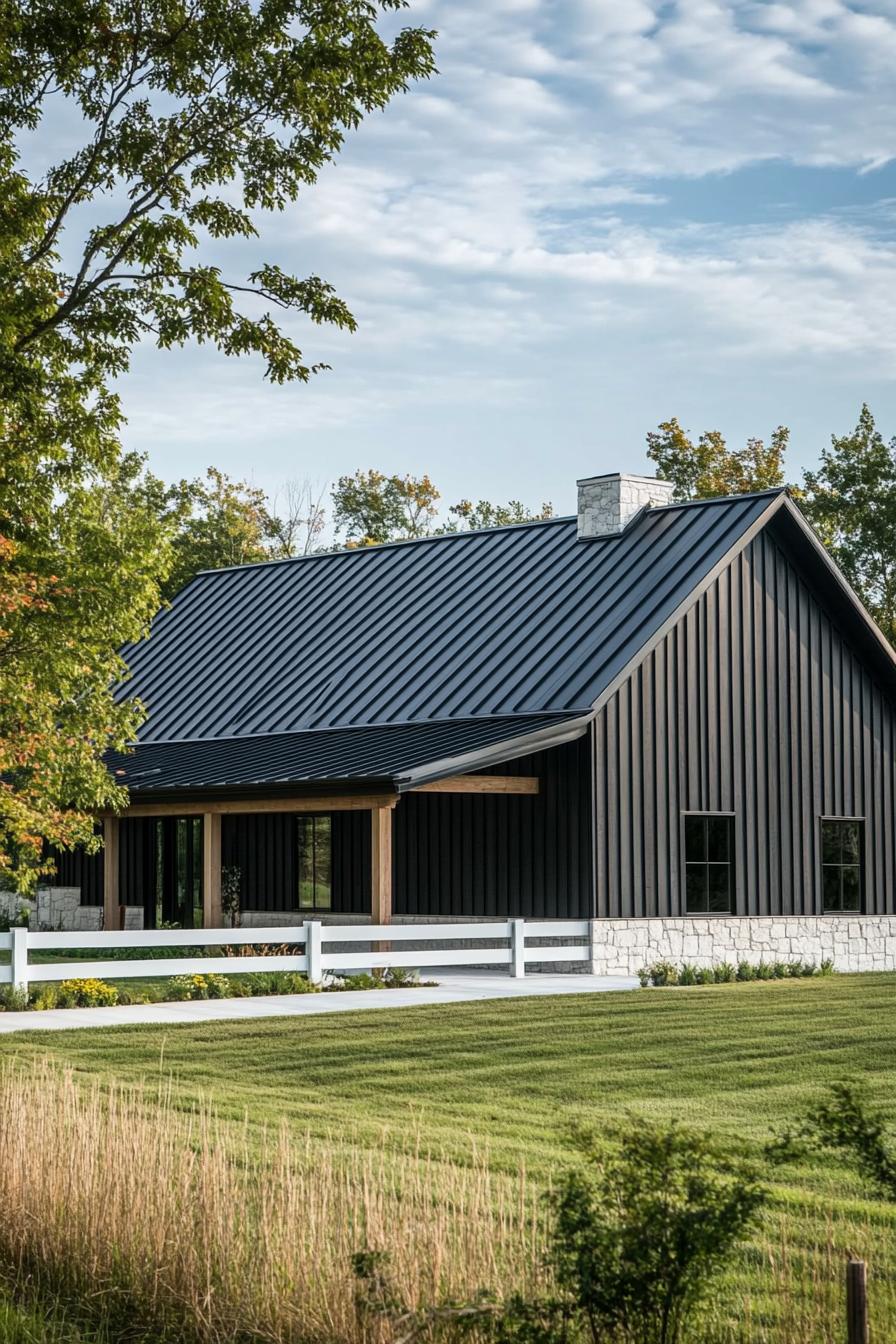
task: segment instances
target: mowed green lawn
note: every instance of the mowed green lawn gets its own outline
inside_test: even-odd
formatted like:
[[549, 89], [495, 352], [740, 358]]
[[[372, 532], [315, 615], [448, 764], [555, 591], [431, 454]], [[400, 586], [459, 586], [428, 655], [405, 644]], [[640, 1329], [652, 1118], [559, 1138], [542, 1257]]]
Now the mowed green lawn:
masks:
[[[832, 1082], [850, 1081], [896, 1125], [896, 975], [866, 975], [596, 995], [522, 999], [196, 1026], [26, 1033], [0, 1038], [0, 1052], [25, 1062], [42, 1056], [65, 1063], [86, 1079], [173, 1080], [180, 1105], [210, 1099], [219, 1115], [259, 1132], [277, 1130], [284, 1121], [296, 1132], [403, 1149], [419, 1147], [468, 1161], [474, 1148], [499, 1170], [514, 1171], [522, 1165], [539, 1183], [571, 1159], [565, 1136], [573, 1120], [601, 1127], [647, 1118], [672, 1119], [716, 1133], [731, 1149], [759, 1158], [771, 1134], [799, 1118]], [[896, 1337], [896, 1207], [881, 1200], [840, 1160], [816, 1155], [792, 1167], [765, 1172], [774, 1196], [758, 1236], [752, 1239], [719, 1302], [725, 1315], [745, 1313], [744, 1340], [787, 1344], [841, 1338], [843, 1262], [848, 1251], [868, 1258], [872, 1272], [872, 1319], [879, 1339]]]
[[[487, 1142], [492, 1163], [506, 1169], [524, 1162], [532, 1172], [546, 1172], [565, 1152], [564, 1135], [570, 1121], [617, 1122], [627, 1113], [676, 1119], [725, 1134], [752, 1149], [763, 1143], [776, 1125], [795, 1118], [830, 1083], [844, 1079], [860, 1083], [868, 1098], [896, 1114], [896, 975], [867, 975], [722, 986], [500, 1001], [170, 1028], [157, 1026], [22, 1034], [0, 1038], [0, 1051], [22, 1058], [49, 1055], [90, 1076], [135, 1079], [173, 1076], [183, 1099], [210, 1098], [220, 1113], [261, 1126], [278, 1125], [284, 1117], [299, 1129], [378, 1142], [385, 1131], [399, 1143], [422, 1137], [428, 1145], [461, 1155], [472, 1139]], [[815, 1172], [813, 1183], [830, 1184], [824, 1172]]]

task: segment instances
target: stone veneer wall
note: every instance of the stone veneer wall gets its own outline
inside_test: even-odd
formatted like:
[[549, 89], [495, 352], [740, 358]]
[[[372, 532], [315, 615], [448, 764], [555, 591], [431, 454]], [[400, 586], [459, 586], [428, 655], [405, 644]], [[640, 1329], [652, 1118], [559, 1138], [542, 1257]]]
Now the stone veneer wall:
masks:
[[82, 906], [80, 902], [81, 891], [79, 887], [39, 887], [33, 898], [26, 898], [11, 892], [0, 892], [0, 913], [16, 918], [23, 906], [30, 910], [29, 924], [32, 929], [45, 928], [51, 930], [97, 931], [102, 928], [102, 906]]
[[783, 916], [777, 917], [726, 916], [595, 920], [592, 925], [592, 973], [603, 975], [635, 975], [641, 967], [658, 960], [686, 961], [704, 968], [720, 962], [787, 960], [833, 961], [837, 972], [877, 971], [896, 968], [896, 916], [830, 915], [814, 917]]
[[[77, 887], [39, 887], [33, 898], [25, 898], [15, 893], [0, 891], [0, 913], [14, 919], [25, 906], [29, 911], [29, 925], [34, 931], [39, 929], [86, 932], [103, 930], [103, 907], [98, 905], [82, 905], [80, 901], [81, 890]], [[141, 929], [143, 924], [143, 911], [141, 907], [126, 907], [124, 926], [128, 929]]]

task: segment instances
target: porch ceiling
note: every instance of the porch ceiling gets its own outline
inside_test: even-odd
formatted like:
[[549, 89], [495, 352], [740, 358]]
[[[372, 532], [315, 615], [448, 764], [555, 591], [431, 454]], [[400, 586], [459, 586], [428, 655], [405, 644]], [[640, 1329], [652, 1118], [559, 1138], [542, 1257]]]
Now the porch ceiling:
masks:
[[135, 802], [164, 797], [269, 790], [279, 793], [294, 785], [302, 792], [343, 787], [396, 792], [464, 771], [473, 770], [549, 747], [582, 735], [587, 729], [587, 715], [536, 715], [470, 719], [202, 740], [140, 743], [131, 754], [109, 753], [105, 761], [118, 781], [127, 786]]

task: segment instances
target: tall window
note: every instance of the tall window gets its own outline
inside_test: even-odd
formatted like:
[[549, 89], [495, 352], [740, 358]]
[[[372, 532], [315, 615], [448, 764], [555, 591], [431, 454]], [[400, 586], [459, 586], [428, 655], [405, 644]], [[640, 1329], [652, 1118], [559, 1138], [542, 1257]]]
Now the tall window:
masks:
[[733, 867], [734, 849], [734, 819], [731, 815], [709, 814], [687, 814], [684, 819], [685, 865], [685, 901], [687, 913], [728, 913], [732, 911], [734, 887]]
[[859, 819], [821, 819], [822, 878], [823, 906], [825, 912], [855, 912], [862, 910], [863, 896], [863, 822]]
[[326, 815], [298, 816], [298, 908], [305, 910], [330, 910], [332, 903], [331, 862], [331, 817]]

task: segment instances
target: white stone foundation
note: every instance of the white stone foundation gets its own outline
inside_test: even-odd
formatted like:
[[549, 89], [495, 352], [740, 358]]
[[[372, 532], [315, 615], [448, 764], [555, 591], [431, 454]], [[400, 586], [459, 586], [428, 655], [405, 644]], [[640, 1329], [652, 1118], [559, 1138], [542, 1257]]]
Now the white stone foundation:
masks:
[[29, 910], [29, 924], [32, 929], [41, 929], [67, 931], [96, 931], [102, 928], [103, 909], [98, 905], [80, 905], [80, 887], [39, 887], [32, 898], [26, 898], [11, 892], [0, 892], [0, 913], [16, 919], [24, 907]]
[[592, 922], [592, 973], [602, 975], [636, 975], [641, 968], [656, 961], [689, 962], [703, 969], [725, 961], [735, 965], [740, 961], [833, 961], [837, 972], [896, 970], [896, 916], [846, 915], [769, 917], [725, 916], [630, 919], [600, 919]]

